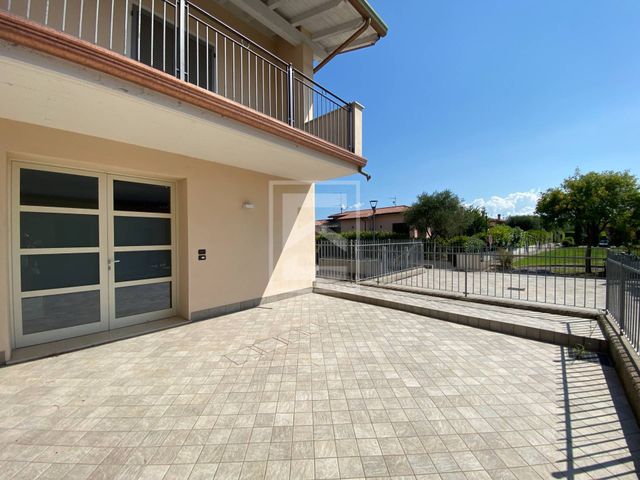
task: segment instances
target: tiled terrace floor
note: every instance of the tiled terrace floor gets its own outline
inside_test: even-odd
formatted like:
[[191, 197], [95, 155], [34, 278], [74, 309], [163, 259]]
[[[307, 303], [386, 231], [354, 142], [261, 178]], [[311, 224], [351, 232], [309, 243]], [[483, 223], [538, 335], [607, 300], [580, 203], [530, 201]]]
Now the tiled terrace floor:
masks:
[[596, 358], [577, 360], [560, 347], [363, 304], [311, 294], [231, 315], [60, 356], [0, 369], [0, 478], [40, 479], [119, 478], [173, 479], [246, 478], [339, 478], [384, 477], [432, 479], [636, 478], [635, 469], [640, 463], [640, 434], [613, 368], [601, 364]]

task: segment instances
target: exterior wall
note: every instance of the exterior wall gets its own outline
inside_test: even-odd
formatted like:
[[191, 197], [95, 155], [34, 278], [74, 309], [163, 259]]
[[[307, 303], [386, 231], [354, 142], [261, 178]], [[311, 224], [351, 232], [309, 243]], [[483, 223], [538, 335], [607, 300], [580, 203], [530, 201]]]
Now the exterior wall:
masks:
[[[15, 158], [62, 166], [175, 181], [177, 190], [178, 312], [188, 319], [193, 313], [230, 304], [311, 287], [315, 276], [314, 255], [314, 192], [312, 184], [278, 184], [281, 179], [258, 173], [168, 153], [72, 133], [6, 120], [0, 120], [0, 195], [7, 200], [0, 204], [0, 225], [6, 225], [0, 239], [0, 351], [9, 352], [11, 344], [11, 318], [8, 305], [11, 294], [9, 233], [10, 207], [8, 186], [9, 160]], [[207, 261], [197, 261], [197, 249], [207, 249]], [[253, 203], [254, 209], [242, 209], [244, 202]]]
[[[401, 213], [392, 213], [394, 214], [376, 215], [375, 220], [375, 225], [376, 231], [392, 231], [392, 227], [394, 223], [404, 223], [404, 215]], [[356, 219], [340, 220], [341, 232], [355, 231], [356, 227]], [[360, 219], [360, 229], [364, 231], [367, 230], [371, 230], [372, 226], [371, 219], [368, 217]]]

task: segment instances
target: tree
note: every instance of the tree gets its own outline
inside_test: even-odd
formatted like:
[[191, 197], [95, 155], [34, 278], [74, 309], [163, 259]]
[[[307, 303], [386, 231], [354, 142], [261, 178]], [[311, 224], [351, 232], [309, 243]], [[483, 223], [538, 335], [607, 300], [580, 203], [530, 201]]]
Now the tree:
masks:
[[465, 222], [467, 225], [465, 228], [465, 235], [470, 236], [478, 233], [482, 233], [487, 231], [489, 224], [486, 212], [484, 208], [472, 207], [465, 207], [465, 214], [466, 218]]
[[587, 246], [585, 270], [591, 274], [591, 247], [597, 245], [601, 235], [607, 227], [625, 225], [629, 228], [634, 228], [634, 219], [638, 217], [637, 211], [640, 194], [637, 178], [627, 171], [623, 172], [606, 171], [601, 173], [593, 172], [582, 174], [577, 170], [573, 176], [566, 178], [560, 186], [546, 191], [540, 198], [537, 204], [536, 211], [547, 226], [564, 227], [568, 225], [572, 226], [577, 240], [584, 235]]
[[514, 242], [513, 233], [514, 229], [506, 225], [495, 225], [489, 229], [489, 235], [491, 235], [491, 239], [493, 240], [492, 245], [495, 245], [497, 247], [509, 247], [513, 246], [513, 240]]
[[449, 238], [463, 233], [469, 224], [470, 219], [465, 208], [460, 198], [449, 190], [432, 193], [434, 194], [423, 193], [417, 197], [416, 201], [405, 213], [405, 222], [425, 233], [430, 228], [433, 238], [440, 237]]
[[542, 221], [540, 217], [536, 215], [512, 215], [507, 218], [506, 224], [511, 227], [518, 227], [525, 231], [532, 230], [542, 230]]

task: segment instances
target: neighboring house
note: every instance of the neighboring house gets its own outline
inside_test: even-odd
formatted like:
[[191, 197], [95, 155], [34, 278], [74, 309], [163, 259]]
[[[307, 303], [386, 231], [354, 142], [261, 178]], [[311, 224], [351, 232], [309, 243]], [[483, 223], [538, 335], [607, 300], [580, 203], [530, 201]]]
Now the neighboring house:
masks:
[[316, 220], [315, 227], [316, 234], [322, 234], [330, 232], [336, 232], [339, 227], [338, 223], [327, 219], [321, 220]]
[[92, 342], [110, 337], [107, 331], [166, 318], [197, 320], [256, 305], [261, 300], [308, 291], [314, 279], [314, 182], [356, 173], [366, 164], [362, 151], [362, 106], [345, 101], [314, 81], [314, 63], [330, 60], [335, 54], [372, 45], [387, 32], [385, 25], [365, 0], [330, 2], [323, 0], [193, 0], [36, 2], [15, 0], [0, 5], [0, 197], [0, 223], [8, 233], [0, 237], [0, 361], [9, 359], [14, 349], [91, 334]]
[[400, 206], [382, 207], [376, 209], [375, 218], [371, 209], [367, 209], [343, 212], [338, 214], [330, 215], [329, 220], [337, 226], [333, 230], [342, 233], [359, 230], [362, 231], [373, 231], [375, 222], [375, 231], [385, 231], [404, 234], [409, 234], [409, 226], [405, 223], [404, 214], [409, 207], [400, 204]]
[[506, 222], [502, 217], [502, 215], [498, 213], [496, 218], [490, 218], [488, 219], [488, 223], [489, 227], [492, 227], [498, 225], [505, 224]]

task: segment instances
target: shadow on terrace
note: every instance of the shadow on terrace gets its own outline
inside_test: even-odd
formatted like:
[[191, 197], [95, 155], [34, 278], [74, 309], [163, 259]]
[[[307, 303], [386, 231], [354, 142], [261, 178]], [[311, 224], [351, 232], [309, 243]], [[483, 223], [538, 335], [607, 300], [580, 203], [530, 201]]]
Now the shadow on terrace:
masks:
[[591, 353], [578, 359], [570, 350], [562, 348], [558, 360], [559, 382], [561, 386], [559, 402], [563, 407], [563, 420], [557, 427], [564, 446], [558, 453], [558, 467], [564, 463], [564, 469], [552, 472], [553, 477], [562, 479], [587, 478], [607, 479], [628, 478], [628, 471], [640, 472], [640, 431], [615, 370], [607, 357]]

